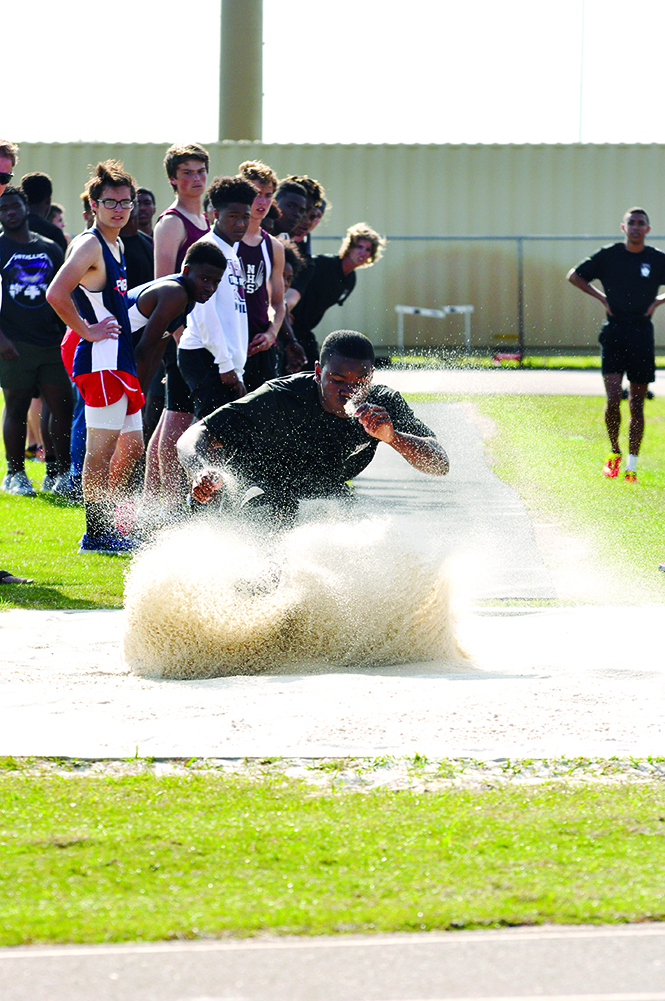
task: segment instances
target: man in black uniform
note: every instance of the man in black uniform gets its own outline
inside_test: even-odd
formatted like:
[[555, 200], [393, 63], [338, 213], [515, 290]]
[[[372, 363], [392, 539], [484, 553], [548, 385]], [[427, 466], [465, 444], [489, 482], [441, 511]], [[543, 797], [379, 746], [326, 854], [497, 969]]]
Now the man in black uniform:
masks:
[[[645, 238], [650, 230], [648, 215], [642, 207], [633, 207], [625, 213], [621, 227], [625, 235], [625, 242], [604, 247], [569, 271], [567, 278], [572, 284], [601, 302], [607, 314], [600, 335], [602, 370], [607, 398], [605, 420], [612, 451], [602, 471], [607, 478], [619, 477], [621, 456], [619, 440], [623, 372], [629, 379], [629, 453], [626, 466], [625, 481], [636, 483], [637, 458], [644, 431], [644, 403], [649, 383], [655, 379], [654, 331], [651, 318], [656, 308], [665, 301], [665, 295], [658, 295], [658, 289], [665, 281], [665, 253], [652, 247], [645, 247]], [[597, 278], [602, 284], [604, 292], [590, 283]]]
[[314, 373], [304, 373], [268, 382], [254, 392], [220, 408], [187, 430], [177, 443], [180, 461], [192, 478], [192, 497], [203, 505], [224, 488], [224, 470], [230, 472], [238, 487], [230, 501], [241, 508], [260, 507], [286, 524], [294, 518], [301, 498], [348, 495], [347, 481], [358, 474], [372, 461], [379, 441], [385, 441], [417, 469], [435, 475], [445, 475], [449, 467], [447, 456], [431, 430], [417, 419], [399, 393], [384, 386], [371, 386], [374, 358], [372, 344], [364, 335], [351, 331], [338, 331], [326, 337]]
[[350, 226], [337, 254], [322, 254], [311, 258], [308, 267], [295, 280], [286, 297], [287, 306], [292, 314], [294, 335], [307, 354], [308, 363], [307, 368], [312, 370], [318, 357], [319, 347], [313, 331], [329, 308], [335, 304], [342, 305], [354, 289], [356, 284], [355, 269], [371, 267], [381, 256], [386, 240], [363, 222]]

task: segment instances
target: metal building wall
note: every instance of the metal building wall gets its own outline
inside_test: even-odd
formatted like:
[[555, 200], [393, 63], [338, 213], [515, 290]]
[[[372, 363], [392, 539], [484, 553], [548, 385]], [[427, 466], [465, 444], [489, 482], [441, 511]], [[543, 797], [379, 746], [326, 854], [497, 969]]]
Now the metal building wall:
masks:
[[[474, 347], [486, 347], [518, 331], [517, 248], [514, 240], [458, 241], [398, 240], [399, 236], [489, 236], [592, 235], [592, 240], [525, 241], [524, 246], [524, 330], [527, 347], [593, 347], [601, 318], [598, 305], [564, 282], [565, 271], [602, 243], [621, 238], [619, 227], [624, 210], [639, 203], [649, 210], [656, 235], [665, 233], [665, 188], [660, 177], [665, 160], [665, 145], [425, 146], [282, 145], [232, 142], [209, 145], [213, 173], [233, 173], [243, 159], [260, 158], [271, 164], [280, 175], [305, 172], [323, 181], [334, 208], [317, 231], [314, 252], [335, 252], [339, 243], [324, 237], [342, 234], [349, 224], [363, 220], [391, 238], [384, 258], [375, 268], [359, 272], [357, 291], [341, 309], [332, 308], [318, 330], [322, 334], [342, 326], [365, 330], [379, 346], [395, 345], [395, 303], [429, 306], [469, 302], [475, 306], [472, 330]], [[88, 165], [111, 156], [122, 159], [141, 184], [154, 189], [160, 211], [172, 200], [162, 165], [166, 145], [24, 144], [16, 175], [41, 169], [53, 176], [56, 200], [65, 204], [69, 231], [78, 232], [80, 215], [79, 193], [88, 174]], [[462, 319], [453, 317], [445, 321], [408, 319], [405, 326], [407, 346], [463, 343]], [[656, 313], [657, 344], [665, 346], [665, 312]]]

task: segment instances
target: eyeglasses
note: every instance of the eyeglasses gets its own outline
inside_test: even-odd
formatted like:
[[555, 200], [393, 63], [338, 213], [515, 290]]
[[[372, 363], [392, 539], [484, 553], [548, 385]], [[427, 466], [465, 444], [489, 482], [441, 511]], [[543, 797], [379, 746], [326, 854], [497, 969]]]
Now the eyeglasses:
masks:
[[0, 172], [0, 184], [8, 184], [11, 179], [14, 175], [13, 173]]
[[103, 205], [106, 209], [111, 210], [119, 207], [123, 209], [131, 209], [134, 205], [134, 201], [131, 199], [126, 199], [118, 200], [110, 198], [100, 199], [99, 204]]

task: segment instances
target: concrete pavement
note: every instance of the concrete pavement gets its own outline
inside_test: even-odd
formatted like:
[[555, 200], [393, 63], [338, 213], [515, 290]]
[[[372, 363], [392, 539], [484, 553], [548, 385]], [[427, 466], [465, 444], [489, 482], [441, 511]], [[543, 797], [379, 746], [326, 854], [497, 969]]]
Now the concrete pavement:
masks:
[[229, 941], [18, 948], [0, 950], [0, 995], [4, 1001], [219, 1001], [537, 1001], [665, 1001], [665, 924], [607, 927], [567, 927], [551, 926], [487, 931]]

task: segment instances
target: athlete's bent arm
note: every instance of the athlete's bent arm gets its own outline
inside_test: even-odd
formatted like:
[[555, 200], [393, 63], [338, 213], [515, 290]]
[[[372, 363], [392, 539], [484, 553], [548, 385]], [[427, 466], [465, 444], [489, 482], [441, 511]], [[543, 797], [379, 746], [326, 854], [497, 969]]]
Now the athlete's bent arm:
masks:
[[224, 486], [221, 471], [223, 460], [223, 447], [219, 441], [210, 434], [203, 422], [196, 422], [177, 440], [177, 449], [179, 461], [192, 480], [191, 495], [199, 503], [205, 504]]
[[369, 435], [387, 443], [415, 468], [425, 473], [441, 476], [449, 472], [449, 461], [446, 453], [435, 437], [423, 437], [398, 431], [394, 427], [388, 411], [379, 406], [365, 403], [359, 407], [354, 415]]
[[112, 316], [108, 316], [98, 323], [90, 325], [81, 317], [75, 305], [71, 294], [88, 272], [94, 273], [103, 263], [100, 246], [94, 235], [90, 238], [85, 235], [72, 251], [53, 279], [46, 293], [47, 300], [63, 321], [80, 337], [91, 342], [95, 342], [108, 338], [118, 338], [121, 329], [118, 320]]
[[568, 273], [566, 277], [569, 282], [582, 291], [601, 302], [608, 315], [612, 315], [610, 307], [606, 296], [604, 292], [588, 282], [578, 274], [573, 267]]

